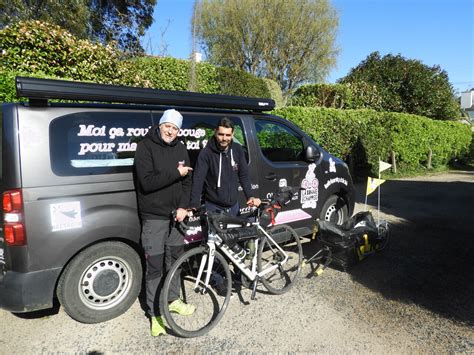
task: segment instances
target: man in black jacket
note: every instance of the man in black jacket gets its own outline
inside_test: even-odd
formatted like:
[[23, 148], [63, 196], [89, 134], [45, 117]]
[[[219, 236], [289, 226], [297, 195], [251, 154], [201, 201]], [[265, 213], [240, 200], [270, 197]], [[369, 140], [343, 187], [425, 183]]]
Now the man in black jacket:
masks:
[[[181, 221], [186, 217], [191, 186], [190, 165], [189, 158], [186, 147], [176, 138], [182, 123], [182, 115], [174, 109], [164, 111], [158, 126], [152, 127], [143, 140], [139, 142], [136, 150], [134, 162], [137, 183], [136, 188], [139, 212], [142, 223], [142, 231], [141, 238], [146, 260], [146, 298], [149, 315], [151, 319], [151, 335], [156, 336], [166, 333], [159, 311], [159, 292], [158, 288], [165, 270], [169, 270], [174, 262], [184, 251], [184, 237], [175, 226], [176, 221]], [[174, 300], [169, 306], [171, 311], [186, 315], [192, 314], [196, 308], [192, 305], [186, 304], [179, 298], [180, 292], [179, 279], [173, 288]], [[176, 217], [171, 216], [172, 210], [176, 210]]]
[[240, 145], [233, 142], [234, 126], [232, 122], [229, 118], [224, 117], [219, 122], [214, 135], [208, 142], [206, 146], [200, 153], [197, 160], [194, 172], [190, 206], [198, 208], [201, 204], [201, 195], [203, 195], [205, 205], [207, 210], [215, 212], [224, 211], [237, 216], [240, 208], [238, 201], [238, 187], [240, 183], [247, 199], [247, 206], [258, 206], [261, 200], [252, 196], [248, 167], [245, 155]]

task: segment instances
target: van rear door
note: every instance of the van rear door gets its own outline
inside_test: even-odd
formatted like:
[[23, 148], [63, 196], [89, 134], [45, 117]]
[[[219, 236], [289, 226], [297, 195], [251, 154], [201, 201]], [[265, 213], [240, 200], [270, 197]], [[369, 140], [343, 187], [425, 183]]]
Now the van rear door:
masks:
[[5, 257], [4, 240], [3, 227], [0, 227], [0, 283], [2, 282], [5, 270]]
[[[4, 243], [3, 220], [3, 201], [2, 204], [2, 208], [0, 211], [0, 216], [1, 220], [0, 227], [0, 282], [2, 282], [5, 268], [5, 250]], [[3, 163], [3, 147], [2, 149], [3, 141], [3, 117], [2, 110], [0, 110], [0, 195], [4, 196], [3, 195], [4, 188], [3, 187], [3, 171], [2, 167]]]

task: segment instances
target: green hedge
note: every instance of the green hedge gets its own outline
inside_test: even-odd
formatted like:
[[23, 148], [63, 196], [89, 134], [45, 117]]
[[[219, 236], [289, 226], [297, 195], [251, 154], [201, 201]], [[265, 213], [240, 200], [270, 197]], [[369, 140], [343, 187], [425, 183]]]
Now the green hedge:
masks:
[[395, 152], [397, 164], [401, 173], [426, 167], [429, 151], [432, 151], [432, 168], [444, 166], [454, 159], [463, 159], [468, 155], [471, 141], [471, 127], [458, 122], [436, 121], [420, 116], [400, 113], [380, 112], [372, 110], [341, 110], [328, 108], [288, 107], [275, 110], [275, 114], [284, 117], [297, 124], [311, 136], [317, 142], [330, 152], [347, 161], [351, 160], [356, 175], [377, 174], [378, 158], [388, 162], [391, 158], [391, 151]]
[[292, 106], [317, 107], [322, 107], [344, 109], [368, 109], [381, 110], [382, 104], [382, 98], [379, 94], [376, 87], [363, 82], [346, 84], [309, 84], [299, 87], [291, 97], [290, 102]]
[[270, 97], [271, 93], [266, 82], [247, 73], [227, 68], [216, 67], [206, 63], [197, 63], [193, 69], [191, 61], [172, 58], [145, 57], [125, 58], [123, 53], [113, 46], [105, 46], [78, 39], [60, 27], [37, 21], [25, 21], [3, 28], [0, 32], [0, 46], [3, 50], [0, 66], [0, 87], [3, 99], [8, 101], [15, 100], [13, 77], [18, 74], [29, 76], [68, 79], [82, 81], [185, 91], [192, 89], [199, 92], [258, 97]]
[[[156, 57], [137, 57], [124, 62], [127, 69], [122, 81], [125, 85], [172, 90], [187, 91], [189, 88], [191, 77], [191, 63], [190, 61], [167, 57], [162, 58]], [[198, 63], [195, 68], [196, 88], [199, 92], [208, 93], [216, 93], [219, 88], [216, 78], [216, 73], [217, 69], [213, 66], [205, 63]]]
[[219, 93], [230, 95], [246, 96], [251, 97], [270, 97], [270, 93], [266, 84], [263, 80], [243, 71], [239, 71], [228, 68], [218, 67], [217, 70], [217, 80], [219, 84]]
[[308, 84], [300, 87], [296, 90], [291, 99], [291, 105], [295, 106], [316, 107], [341, 108], [339, 109], [350, 107], [352, 100], [351, 92], [348, 86], [341, 84]]
[[276, 108], [280, 108], [286, 106], [286, 102], [281, 89], [278, 83], [275, 81], [271, 79], [263, 78], [263, 81], [266, 83], [270, 97], [271, 98], [275, 101], [276, 107]]
[[[16, 102], [27, 101], [27, 98], [17, 98], [16, 93], [15, 80], [16, 76], [32, 76], [37, 78], [54, 79], [59, 79], [55, 76], [41, 72], [37, 72], [33, 75], [29, 72], [25, 71], [14, 71], [4, 70], [0, 68], [0, 102]], [[70, 78], [62, 78], [60, 79], [73, 80]]]
[[3, 51], [1, 65], [2, 72], [7, 71], [44, 75], [60, 78], [70, 78], [75, 80], [90, 81], [101, 83], [119, 83], [123, 73], [120, 58], [121, 54], [116, 48], [92, 43], [86, 40], [77, 39], [68, 32], [57, 26], [37, 21], [25, 21], [3, 28], [0, 32], [0, 47]]

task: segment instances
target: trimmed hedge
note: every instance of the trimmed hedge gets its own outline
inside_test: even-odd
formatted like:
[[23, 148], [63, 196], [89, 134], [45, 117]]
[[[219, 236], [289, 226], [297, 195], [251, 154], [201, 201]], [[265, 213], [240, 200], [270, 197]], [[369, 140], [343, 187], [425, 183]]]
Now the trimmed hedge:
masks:
[[[27, 72], [17, 71], [10, 71], [0, 70], [0, 102], [11, 102], [28, 101], [24, 98], [17, 98], [16, 93], [15, 80], [16, 76], [31, 76], [31, 74]], [[37, 72], [34, 76], [39, 78], [43, 78], [56, 79], [54, 76], [46, 74], [42, 72]]]
[[271, 98], [275, 101], [276, 108], [284, 107], [286, 104], [286, 102], [283, 96], [282, 90], [277, 82], [271, 79], [263, 78], [263, 80], [266, 84]]
[[322, 107], [344, 109], [368, 109], [381, 110], [383, 101], [375, 86], [361, 82], [346, 84], [309, 84], [299, 87], [292, 96], [290, 101], [292, 106], [317, 107]]
[[351, 91], [348, 86], [341, 84], [308, 84], [300, 87], [296, 90], [291, 99], [291, 105], [296, 106], [314, 107], [343, 108], [350, 108], [352, 97]]
[[4, 28], [0, 31], [0, 47], [3, 51], [1, 65], [1, 70], [27, 73], [48, 75], [58, 78], [69, 78], [82, 81], [92, 81], [100, 83], [119, 83], [123, 74], [123, 69], [120, 63], [121, 52], [112, 46], [105, 46], [76, 38], [68, 32], [57, 26], [37, 21], [23, 21]]
[[3, 50], [0, 68], [0, 88], [5, 93], [2, 98], [15, 99], [12, 78], [18, 74], [29, 76], [76, 80], [81, 81], [185, 91], [192, 87], [197, 92], [259, 97], [270, 97], [270, 92], [265, 81], [247, 73], [227, 68], [216, 67], [206, 63], [197, 63], [194, 69], [196, 74], [192, 75], [192, 65], [191, 61], [172, 58], [145, 57], [125, 58], [123, 53], [113, 46], [105, 46], [76, 38], [60, 27], [37, 21], [25, 21], [0, 29], [0, 46]]
[[385, 112], [379, 112], [372, 110], [342, 110], [327, 108], [292, 107], [278, 109], [273, 111], [277, 115], [284, 117], [297, 124], [328, 151], [344, 160], [351, 161], [355, 175], [378, 174], [378, 159], [390, 162], [392, 150], [396, 155], [397, 166], [401, 172], [417, 169], [426, 165], [430, 148], [432, 152], [432, 167], [446, 166], [453, 159], [463, 159], [468, 155], [471, 141], [471, 127], [457, 122], [431, 120], [425, 117], [408, 114]]
[[230, 68], [218, 67], [217, 70], [217, 80], [219, 84], [219, 93], [227, 95], [234, 95], [252, 97], [258, 97], [265, 98], [270, 97], [270, 93], [265, 82], [263, 80], [243, 71], [238, 71]]
[[[124, 64], [127, 68], [127, 72], [122, 79], [123, 84], [127, 85], [134, 86], [172, 90], [185, 91], [189, 89], [191, 76], [190, 71], [192, 62], [169, 57], [160, 58], [156, 57], [136, 57], [125, 62]], [[219, 88], [216, 78], [216, 68], [206, 63], [198, 63], [195, 68], [196, 76], [196, 87], [199, 92], [208, 93], [216, 93]]]

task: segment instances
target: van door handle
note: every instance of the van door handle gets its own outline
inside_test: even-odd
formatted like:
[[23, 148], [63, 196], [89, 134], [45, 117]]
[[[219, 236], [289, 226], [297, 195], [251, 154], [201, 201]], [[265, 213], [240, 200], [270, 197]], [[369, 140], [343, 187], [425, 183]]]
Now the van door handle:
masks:
[[264, 177], [268, 180], [272, 180], [270, 181], [276, 180], [277, 176], [274, 172], [272, 172], [268, 174]]

